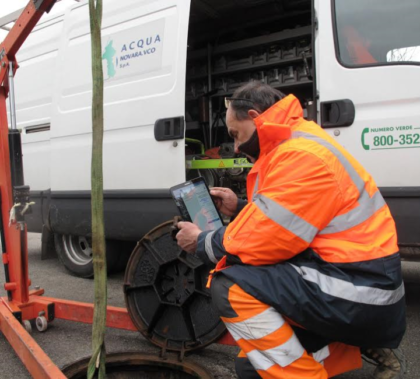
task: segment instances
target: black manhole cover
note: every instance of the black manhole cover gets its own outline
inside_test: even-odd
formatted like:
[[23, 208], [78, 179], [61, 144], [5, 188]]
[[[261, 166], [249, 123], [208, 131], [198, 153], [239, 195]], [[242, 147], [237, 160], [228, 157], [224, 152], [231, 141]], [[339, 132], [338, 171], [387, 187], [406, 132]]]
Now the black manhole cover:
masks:
[[199, 259], [181, 250], [171, 236], [172, 220], [153, 230], [139, 242], [131, 256], [126, 269], [124, 289], [127, 308], [133, 322], [140, 332], [154, 344], [166, 350], [172, 350], [185, 352], [201, 348], [219, 339], [225, 331], [224, 325], [215, 311], [211, 303], [210, 293], [206, 286], [209, 270]]

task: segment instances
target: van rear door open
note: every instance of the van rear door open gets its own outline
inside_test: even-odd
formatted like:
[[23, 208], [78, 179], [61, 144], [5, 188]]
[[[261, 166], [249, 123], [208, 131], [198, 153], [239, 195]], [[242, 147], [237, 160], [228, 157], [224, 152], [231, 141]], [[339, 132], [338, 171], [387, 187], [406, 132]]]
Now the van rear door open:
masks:
[[[420, 25], [420, 3], [416, 0], [406, 0], [403, 4], [390, 0], [317, 0], [316, 5], [319, 26], [316, 38], [317, 52], [317, 80], [320, 99], [321, 123], [344, 146], [353, 154], [373, 176], [387, 201], [396, 220], [400, 243], [419, 243], [418, 228], [420, 221]], [[354, 121], [350, 120], [354, 109]]]
[[[123, 0], [117, 1], [105, 0], [102, 28], [103, 62], [105, 83], [104, 106], [105, 129], [104, 138], [104, 190], [125, 190], [167, 188], [185, 180], [185, 164], [183, 128], [185, 93], [186, 54], [190, 1], [168, 0], [151, 1]], [[90, 189], [90, 171], [85, 164], [90, 164], [91, 146], [91, 68], [90, 35], [87, 3], [70, 8], [65, 16], [56, 73], [56, 88], [51, 121], [51, 191], [81, 191]], [[182, 133], [172, 140], [156, 141], [154, 129], [157, 118], [162, 119], [175, 119]]]

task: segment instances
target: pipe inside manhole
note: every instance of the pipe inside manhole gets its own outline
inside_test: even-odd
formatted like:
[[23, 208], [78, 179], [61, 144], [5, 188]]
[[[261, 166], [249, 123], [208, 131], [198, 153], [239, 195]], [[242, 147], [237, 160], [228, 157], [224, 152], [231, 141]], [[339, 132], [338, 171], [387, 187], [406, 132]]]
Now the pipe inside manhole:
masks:
[[[165, 359], [152, 355], [137, 353], [115, 353], [107, 355], [106, 366], [107, 379], [193, 379], [197, 378], [206, 379], [213, 379], [213, 376], [206, 370], [200, 366], [188, 360], [179, 361], [176, 356], [169, 356]], [[67, 366], [62, 370], [68, 379], [85, 379], [86, 377], [89, 358], [85, 358]]]

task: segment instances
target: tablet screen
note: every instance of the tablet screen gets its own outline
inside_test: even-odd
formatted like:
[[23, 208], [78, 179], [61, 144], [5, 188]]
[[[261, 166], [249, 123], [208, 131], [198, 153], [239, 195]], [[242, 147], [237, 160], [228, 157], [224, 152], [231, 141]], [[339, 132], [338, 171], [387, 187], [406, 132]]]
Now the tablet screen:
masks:
[[202, 178], [198, 178], [193, 180], [172, 188], [171, 189], [172, 194], [184, 220], [190, 221], [197, 225], [202, 231], [215, 230], [223, 226], [223, 223], [213, 201], [206, 185]]

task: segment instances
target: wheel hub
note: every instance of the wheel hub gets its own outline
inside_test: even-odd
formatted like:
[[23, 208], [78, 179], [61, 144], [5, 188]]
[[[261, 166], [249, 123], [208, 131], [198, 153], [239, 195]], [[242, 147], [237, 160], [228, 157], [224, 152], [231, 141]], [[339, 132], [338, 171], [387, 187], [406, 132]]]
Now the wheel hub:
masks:
[[81, 236], [63, 235], [63, 246], [69, 259], [74, 263], [79, 265], [82, 264], [86, 264], [92, 261], [92, 250], [91, 245], [85, 237]]

